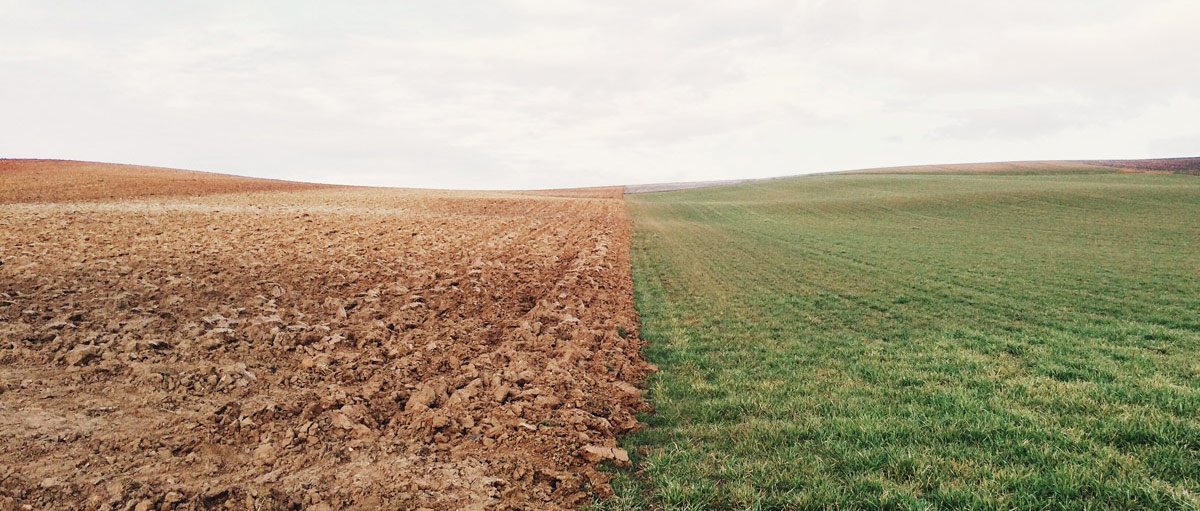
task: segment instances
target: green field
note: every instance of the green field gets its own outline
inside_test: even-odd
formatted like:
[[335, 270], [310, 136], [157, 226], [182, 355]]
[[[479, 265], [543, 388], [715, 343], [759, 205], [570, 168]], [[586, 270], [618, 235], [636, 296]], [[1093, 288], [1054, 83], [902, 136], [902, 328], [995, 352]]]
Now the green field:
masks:
[[721, 188], [629, 196], [628, 207], [635, 224], [634, 275], [648, 357], [662, 369], [649, 383], [648, 397], [658, 413], [643, 418], [650, 427], [623, 440], [642, 472], [618, 472], [616, 498], [597, 505], [601, 509], [1194, 509], [1200, 506], [1200, 178], [1174, 175], [1037, 173], [1020, 175], [841, 175], [775, 180]]

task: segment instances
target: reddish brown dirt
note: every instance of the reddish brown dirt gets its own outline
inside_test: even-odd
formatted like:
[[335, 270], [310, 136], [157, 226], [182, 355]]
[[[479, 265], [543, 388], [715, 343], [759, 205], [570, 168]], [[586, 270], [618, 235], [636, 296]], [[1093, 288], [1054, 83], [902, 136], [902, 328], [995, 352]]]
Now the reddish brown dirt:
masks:
[[1153, 171], [1161, 171], [1186, 174], [1200, 175], [1200, 156], [1190, 158], [1175, 158], [1132, 160], [1111, 160], [1091, 161], [1087, 163], [1113, 167], [1130, 170], [1155, 172]]
[[600, 187], [569, 189], [558, 189], [526, 191], [520, 192], [521, 194], [557, 197], [578, 198], [594, 198], [623, 199], [625, 192], [625, 187], [621, 186], [615, 186], [611, 187]]
[[140, 197], [194, 195], [242, 192], [315, 189], [323, 186], [314, 184], [251, 178], [220, 174], [150, 167], [61, 160], [22, 160], [0, 159], [0, 203], [99, 200]]
[[[63, 509], [570, 509], [610, 490], [595, 464], [625, 454], [614, 448], [616, 436], [639, 427], [633, 413], [646, 407], [636, 386], [652, 368], [642, 360], [629, 266], [630, 227], [620, 200], [351, 188], [200, 195], [229, 189], [206, 182], [165, 180], [172, 189], [138, 191], [153, 198], [48, 203], [38, 187], [6, 184], [6, 205], [0, 205], [0, 463], [0, 508]], [[77, 199], [128, 195], [119, 181], [107, 185]]]

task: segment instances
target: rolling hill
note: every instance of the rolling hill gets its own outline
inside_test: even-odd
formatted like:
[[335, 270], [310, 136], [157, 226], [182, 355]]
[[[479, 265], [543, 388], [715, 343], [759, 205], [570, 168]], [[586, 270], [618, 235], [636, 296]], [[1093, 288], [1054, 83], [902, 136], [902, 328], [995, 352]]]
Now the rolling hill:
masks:
[[923, 167], [756, 181], [732, 186], [629, 196], [627, 203], [635, 228], [633, 259], [636, 300], [649, 360], [662, 370], [649, 381], [648, 399], [656, 410], [647, 428], [623, 440], [645, 475], [626, 474], [615, 484], [619, 495], [600, 509], [1193, 509], [1200, 504], [1200, 315], [1200, 221], [1200, 181], [1192, 176], [1121, 172], [1149, 166], [1124, 162], [1110, 168], [1062, 162]]

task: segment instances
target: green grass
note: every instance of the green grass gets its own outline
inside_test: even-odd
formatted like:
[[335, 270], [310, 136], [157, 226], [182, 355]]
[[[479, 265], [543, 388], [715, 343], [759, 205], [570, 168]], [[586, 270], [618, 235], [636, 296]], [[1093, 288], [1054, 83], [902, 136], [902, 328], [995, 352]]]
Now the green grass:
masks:
[[636, 228], [633, 259], [636, 294], [649, 359], [662, 369], [650, 382], [649, 399], [657, 409], [646, 429], [623, 440], [644, 473], [617, 472], [616, 498], [597, 504], [596, 509], [1196, 509], [1200, 499], [1200, 179], [1183, 175], [1053, 174], [1049, 175], [846, 175], [778, 180], [724, 188], [630, 196], [627, 203]]

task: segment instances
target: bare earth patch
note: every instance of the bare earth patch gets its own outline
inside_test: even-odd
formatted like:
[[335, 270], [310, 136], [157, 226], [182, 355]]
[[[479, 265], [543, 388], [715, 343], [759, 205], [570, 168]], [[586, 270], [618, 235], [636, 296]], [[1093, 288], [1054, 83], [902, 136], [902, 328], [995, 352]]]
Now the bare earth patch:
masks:
[[626, 459], [614, 437], [639, 427], [633, 413], [646, 407], [637, 388], [652, 367], [643, 362], [629, 268], [630, 227], [619, 199], [326, 187], [277, 190], [269, 184], [229, 193], [224, 185], [190, 182], [193, 189], [139, 192], [151, 198], [96, 200], [124, 195], [124, 185], [65, 195], [76, 202], [55, 202], [36, 186], [18, 189], [5, 174], [5, 205], [0, 205], [0, 471], [0, 508], [174, 509], [569, 508], [610, 491], [595, 464]]
[[93, 201], [140, 197], [195, 195], [259, 191], [316, 189], [326, 187], [322, 185], [172, 169], [62, 160], [26, 160], [0, 159], [0, 203], [33, 202]]
[[1135, 160], [1114, 160], [1092, 161], [1088, 163], [1119, 168], [1126, 170], [1138, 171], [1151, 173], [1160, 172], [1167, 172], [1185, 174], [1200, 175], [1200, 157], [1192, 157], [1190, 158], [1170, 158]]

